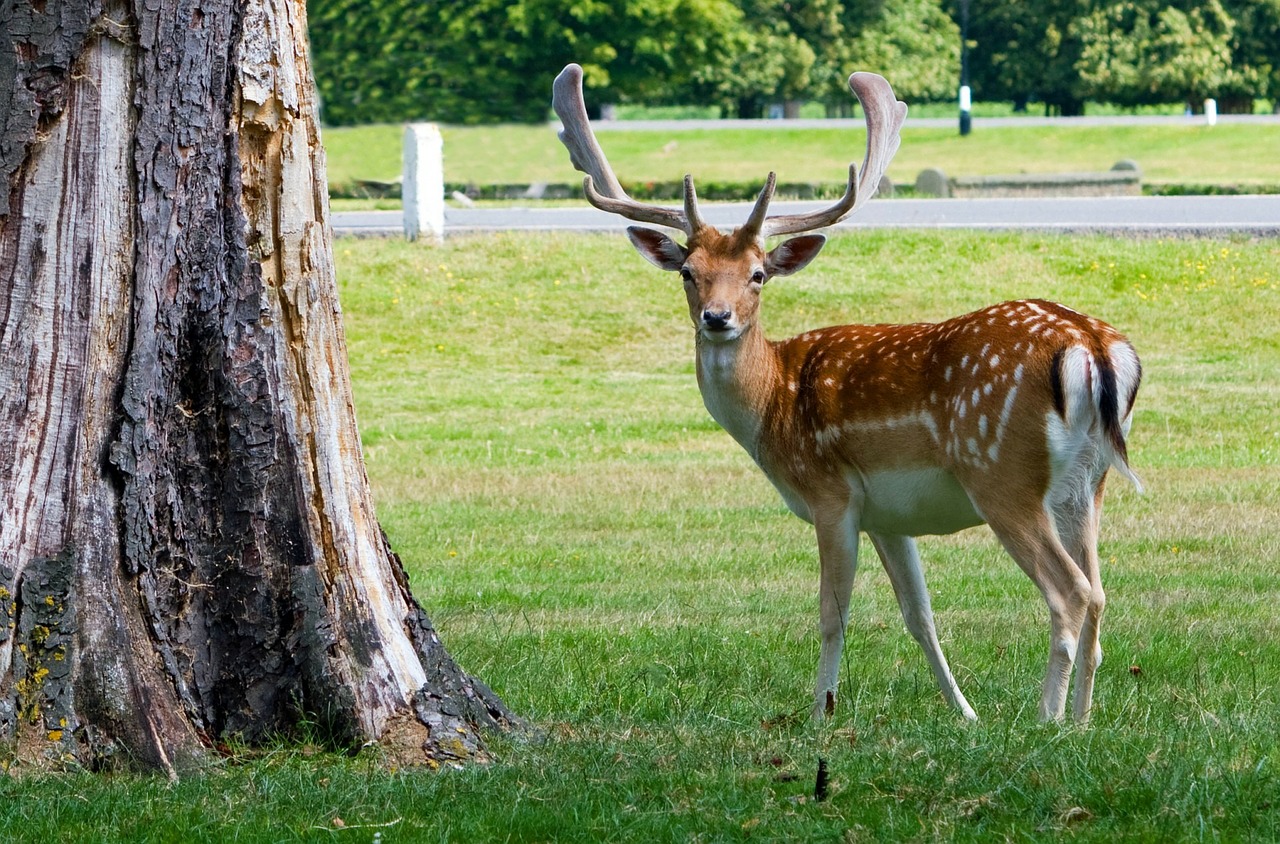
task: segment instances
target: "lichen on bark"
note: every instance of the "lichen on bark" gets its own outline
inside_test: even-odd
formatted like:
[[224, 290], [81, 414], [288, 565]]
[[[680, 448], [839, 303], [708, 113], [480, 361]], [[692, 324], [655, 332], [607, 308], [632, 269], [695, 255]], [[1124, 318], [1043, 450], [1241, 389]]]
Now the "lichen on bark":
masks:
[[11, 692], [0, 707], [0, 738], [19, 745], [26, 755], [34, 755], [48, 762], [59, 762], [75, 758], [74, 732], [77, 726], [72, 670], [75, 663], [76, 603], [73, 588], [74, 552], [68, 548], [55, 558], [32, 560], [24, 569], [15, 603], [15, 618]]

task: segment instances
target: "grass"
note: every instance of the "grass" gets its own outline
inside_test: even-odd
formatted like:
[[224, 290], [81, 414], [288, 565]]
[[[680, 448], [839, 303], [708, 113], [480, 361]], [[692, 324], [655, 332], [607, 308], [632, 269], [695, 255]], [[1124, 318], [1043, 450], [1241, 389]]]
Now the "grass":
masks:
[[[964, 139], [953, 129], [911, 128], [908, 122], [901, 147], [887, 173], [896, 183], [913, 184], [919, 171], [936, 166], [952, 176], [1107, 170], [1120, 159], [1133, 159], [1142, 166], [1144, 182], [1158, 184], [1280, 185], [1280, 157], [1257, 154], [1275, 145], [1276, 127], [1257, 124], [980, 128]], [[748, 129], [600, 132], [601, 144], [623, 182], [678, 181], [689, 171], [704, 181], [762, 181], [769, 170], [776, 170], [782, 182], [841, 182], [850, 161], [862, 162], [865, 133], [850, 129]], [[446, 180], [451, 183], [501, 184], [538, 182], [573, 183], [578, 179], [552, 129], [546, 126], [447, 127], [443, 127]], [[357, 179], [393, 180], [400, 175], [401, 127], [384, 125], [324, 130], [331, 184], [347, 184]]]
[[[957, 232], [838, 235], [805, 274], [768, 285], [765, 320], [776, 335], [834, 322], [936, 319], [1008, 297], [1047, 296], [1103, 317], [1131, 335], [1147, 366], [1130, 451], [1148, 494], [1111, 484], [1101, 546], [1109, 599], [1093, 726], [1039, 725], [1034, 715], [1047, 644], [1047, 614], [1034, 588], [983, 529], [921, 542], [945, 651], [981, 721], [964, 725], [941, 701], [920, 651], [903, 629], [886, 577], [871, 554], [858, 576], [838, 714], [822, 728], [805, 719], [817, 656], [815, 543], [808, 527], [789, 515], [744, 453], [706, 417], [694, 384], [691, 334], [677, 282], [642, 263], [619, 236], [517, 235], [451, 239], [440, 249], [383, 240], [343, 240], [335, 244], [358, 411], [380, 517], [452, 653], [534, 723], [535, 733], [494, 739], [495, 763], [439, 773], [386, 769], [371, 749], [352, 759], [296, 746], [245, 754], [222, 769], [172, 785], [151, 778], [66, 775], [0, 781], [0, 840], [152, 841], [277, 840], [487, 841], [1262, 840], [1280, 839], [1280, 633], [1276, 491], [1280, 486], [1280, 241], [1141, 240]], [[817, 756], [829, 759], [831, 798], [812, 800]]]

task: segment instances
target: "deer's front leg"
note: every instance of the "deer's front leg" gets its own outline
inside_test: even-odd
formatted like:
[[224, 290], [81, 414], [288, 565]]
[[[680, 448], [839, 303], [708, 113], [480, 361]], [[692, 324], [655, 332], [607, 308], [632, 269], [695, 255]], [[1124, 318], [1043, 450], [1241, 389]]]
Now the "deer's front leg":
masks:
[[871, 533], [871, 538], [893, 587], [907, 629], [923, 650], [945, 699], [969, 720], [976, 720], [976, 715], [959, 689], [938, 641], [931, 604], [915, 540], [906, 536]]
[[820, 623], [821, 646], [813, 711], [813, 717], [819, 720], [833, 712], [841, 658], [849, 612], [849, 605], [858, 556], [859, 527], [857, 515], [853, 507], [846, 503], [838, 507], [812, 507], [818, 541], [820, 561]]

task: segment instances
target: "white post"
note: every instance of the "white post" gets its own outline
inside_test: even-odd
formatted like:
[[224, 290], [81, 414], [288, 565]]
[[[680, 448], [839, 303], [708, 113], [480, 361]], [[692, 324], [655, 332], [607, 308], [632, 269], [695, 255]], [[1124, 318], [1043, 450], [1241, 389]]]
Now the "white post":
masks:
[[1217, 119], [1217, 106], [1216, 99], [1212, 98], [1207, 98], [1204, 102], [1204, 110], [1206, 125], [1211, 126], [1216, 125]]
[[443, 142], [438, 126], [428, 123], [408, 124], [404, 133], [402, 198], [405, 236], [412, 241], [420, 236], [429, 237], [439, 244], [444, 238], [444, 220]]

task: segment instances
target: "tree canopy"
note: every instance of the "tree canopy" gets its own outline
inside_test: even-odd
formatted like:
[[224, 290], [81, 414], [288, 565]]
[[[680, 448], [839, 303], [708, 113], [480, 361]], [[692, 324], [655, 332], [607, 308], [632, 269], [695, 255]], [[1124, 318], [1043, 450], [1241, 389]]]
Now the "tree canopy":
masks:
[[[854, 69], [884, 72], [908, 103], [954, 99], [960, 72], [960, 0], [538, 0], [309, 0], [310, 32], [326, 122], [336, 124], [427, 119], [458, 123], [545, 120], [553, 76], [571, 60], [584, 66], [587, 104], [594, 109], [605, 103], [718, 106], [728, 116], [759, 117], [774, 103], [822, 102], [830, 113], [848, 113], [853, 106], [844, 81]], [[1280, 97], [1280, 0], [1042, 0], [969, 0], [968, 31], [971, 80], [977, 98], [1042, 104], [1048, 113], [1080, 114], [1088, 100], [1130, 106], [1218, 98], [1225, 110], [1251, 110], [1254, 99]]]
[[1048, 0], [1033, 4], [994, 0], [975, 0], [970, 14], [975, 96], [982, 98], [1042, 102], [1047, 111], [1070, 115], [1082, 113], [1085, 101], [1106, 102], [1127, 106], [1180, 102], [1198, 107], [1206, 97], [1216, 97], [1225, 110], [1250, 111], [1255, 99], [1280, 97], [1280, 0], [1182, 0], [1172, 3], [1149, 0]]
[[310, 33], [326, 121], [336, 124], [423, 119], [451, 122], [538, 121], [547, 118], [551, 80], [568, 61], [583, 65], [588, 106], [627, 102], [681, 105], [718, 105], [725, 114], [760, 117], [771, 102], [818, 100], [839, 108], [852, 101], [843, 81], [857, 68], [895, 72], [895, 84], [904, 95], [925, 99], [950, 98], [960, 45], [957, 28], [935, 0], [857, 4], [831, 0], [479, 0], [445, 0], [430, 4], [407, 0], [309, 0]]

